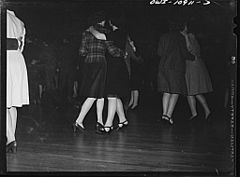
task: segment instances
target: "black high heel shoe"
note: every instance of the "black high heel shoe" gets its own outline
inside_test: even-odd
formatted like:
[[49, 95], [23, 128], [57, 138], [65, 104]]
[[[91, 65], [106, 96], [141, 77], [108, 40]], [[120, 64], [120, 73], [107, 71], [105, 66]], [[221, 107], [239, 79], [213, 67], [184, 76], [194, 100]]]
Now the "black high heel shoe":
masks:
[[169, 117], [169, 121], [170, 125], [174, 125], [172, 124], [174, 123], [172, 117]]
[[172, 117], [171, 117], [167, 115], [163, 115], [162, 119], [163, 117], [163, 119], [168, 121], [170, 125], [173, 125], [173, 121]]
[[84, 132], [85, 130], [85, 128], [81, 126], [81, 125], [76, 122], [74, 123], [73, 123], [72, 127], [73, 129], [73, 133]]
[[210, 120], [212, 116], [212, 112], [211, 111], [208, 115], [208, 116], [205, 117], [205, 120], [209, 121], [209, 118]]
[[191, 120], [195, 120], [196, 117], [197, 119], [198, 115], [193, 115], [195, 116], [192, 116], [188, 119]]
[[17, 145], [16, 141], [13, 141], [7, 145], [6, 148], [6, 152], [9, 153], [16, 153], [17, 151]]
[[166, 120], [169, 121], [169, 117], [167, 115], [163, 114], [162, 116], [162, 120]]
[[121, 129], [122, 129], [128, 125], [128, 120], [125, 120], [125, 121], [118, 123], [118, 126], [116, 130], [119, 131]]
[[98, 122], [97, 121], [96, 125], [95, 129], [96, 127], [96, 133], [99, 134], [103, 134], [105, 131], [104, 126]]
[[112, 126], [104, 126], [104, 131], [106, 134], [110, 134], [114, 129], [114, 127]]

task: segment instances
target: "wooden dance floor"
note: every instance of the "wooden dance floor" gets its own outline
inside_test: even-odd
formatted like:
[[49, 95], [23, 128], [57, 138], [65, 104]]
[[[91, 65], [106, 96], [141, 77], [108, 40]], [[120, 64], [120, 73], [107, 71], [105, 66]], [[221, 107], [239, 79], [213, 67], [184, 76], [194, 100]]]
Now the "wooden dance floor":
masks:
[[[16, 154], [7, 154], [7, 171], [12, 172], [123, 172], [184, 172], [209, 173], [217, 175], [233, 173], [233, 164], [231, 156], [231, 136], [230, 119], [224, 111], [218, 108], [214, 109], [211, 118], [208, 122], [204, 120], [203, 116], [193, 121], [187, 120], [190, 115], [187, 103], [186, 98], [181, 98], [177, 104], [174, 114], [175, 125], [171, 126], [160, 120], [161, 110], [162, 105], [159, 97], [153, 96], [146, 101], [142, 98], [141, 103], [138, 109], [133, 111], [128, 111], [127, 115], [129, 122], [129, 126], [125, 129], [118, 132], [114, 131], [109, 135], [97, 135], [94, 130], [96, 120], [95, 111], [95, 107], [93, 107], [87, 116], [84, 123], [86, 128], [86, 132], [77, 136], [73, 136], [71, 125], [77, 116], [79, 110], [69, 105], [58, 108], [51, 107], [31, 106], [31, 109], [26, 107], [19, 111], [19, 115], [16, 135], [18, 144], [18, 150]], [[200, 106], [198, 111], [203, 112]]]

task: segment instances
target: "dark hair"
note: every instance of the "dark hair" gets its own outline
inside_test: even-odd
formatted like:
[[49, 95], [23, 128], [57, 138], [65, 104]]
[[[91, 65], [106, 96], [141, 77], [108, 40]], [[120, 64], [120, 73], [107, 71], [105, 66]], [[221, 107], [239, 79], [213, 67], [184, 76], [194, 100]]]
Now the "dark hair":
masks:
[[116, 11], [109, 11], [108, 15], [108, 19], [110, 20], [112, 24], [120, 28], [124, 28], [125, 24], [125, 15], [124, 11], [114, 10]]
[[101, 11], [99, 11], [95, 13], [88, 18], [88, 22], [89, 26], [94, 25], [103, 21], [107, 19], [106, 18], [105, 12]]
[[188, 33], [193, 33], [193, 34], [197, 32], [196, 28], [196, 24], [194, 22], [190, 21], [189, 21], [185, 23], [186, 27], [187, 25]]
[[110, 24], [108, 19], [106, 19], [106, 21], [104, 25], [104, 28], [109, 31], [112, 31], [112, 26]]
[[112, 23], [112, 24], [118, 27], [123, 28], [125, 23], [124, 20], [125, 19], [117, 18], [112, 18], [110, 19]]
[[172, 20], [168, 22], [169, 30], [172, 31], [182, 31], [184, 29], [185, 25], [186, 24], [182, 21], [178, 20]]
[[186, 22], [188, 17], [187, 17], [183, 14], [179, 12], [176, 13], [171, 15], [168, 20], [168, 27], [170, 31], [183, 31], [185, 27], [185, 22]]

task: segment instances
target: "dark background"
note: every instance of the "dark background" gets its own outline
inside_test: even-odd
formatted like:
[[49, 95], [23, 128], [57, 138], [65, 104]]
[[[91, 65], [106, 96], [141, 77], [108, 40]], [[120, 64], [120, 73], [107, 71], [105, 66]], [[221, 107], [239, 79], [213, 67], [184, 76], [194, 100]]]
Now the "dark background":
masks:
[[[6, 2], [6, 7], [15, 11], [16, 14], [25, 24], [27, 32], [27, 37], [32, 37], [39, 38], [43, 40], [52, 41], [56, 40], [65, 36], [70, 36], [75, 40], [76, 45], [80, 45], [81, 37], [81, 33], [88, 27], [87, 20], [89, 15], [99, 10], [105, 10], [108, 14], [112, 14], [125, 18], [126, 26], [131, 36], [142, 49], [144, 54], [144, 47], [151, 46], [156, 49], [160, 35], [167, 31], [167, 22], [174, 18], [191, 19], [195, 25], [196, 35], [201, 46], [201, 55], [206, 64], [213, 82], [213, 86], [215, 91], [212, 95], [213, 99], [219, 98], [221, 105], [223, 102], [225, 89], [228, 85], [230, 77], [229, 62], [231, 56], [235, 55], [236, 49], [235, 38], [233, 31], [235, 26], [233, 22], [236, 15], [236, 1], [231, 0], [217, 1], [212, 0], [210, 4], [205, 6], [201, 3], [196, 3], [190, 6], [176, 6], [172, 4], [166, 5], [149, 5], [150, 1], [89, 1], [75, 1], [72, 0], [68, 1], [17, 1], [19, 2], [9, 1]], [[143, 60], [151, 62], [147, 55]]]
[[199, 3], [189, 6], [183, 6], [170, 4], [168, 5], [150, 5], [148, 1], [144, 0], [134, 1], [118, 1], [105, 1], [82, 1], [84, 0], [76, 1], [71, 0], [67, 1], [18, 1], [18, 3], [11, 1], [7, 1], [6, 4], [7, 8], [14, 10], [17, 16], [19, 16], [24, 22], [28, 31], [28, 35], [32, 34], [49, 39], [58, 37], [64, 34], [81, 35], [81, 33], [87, 26], [87, 19], [89, 15], [99, 10], [103, 10], [111, 14], [113, 13], [125, 16], [127, 26], [130, 32], [134, 33], [138, 38], [142, 38], [142, 40], [151, 40], [167, 30], [166, 22], [170, 19], [175, 17], [179, 17], [187, 19], [193, 19], [199, 32], [205, 35], [212, 35], [212, 37], [219, 35], [225, 34], [225, 36], [221, 36], [222, 40], [226, 40], [232, 32], [233, 22], [233, 17], [237, 15], [235, 11], [236, 6], [232, 0], [227, 0], [221, 1], [219, 0], [211, 1], [211, 4], [205, 6]]

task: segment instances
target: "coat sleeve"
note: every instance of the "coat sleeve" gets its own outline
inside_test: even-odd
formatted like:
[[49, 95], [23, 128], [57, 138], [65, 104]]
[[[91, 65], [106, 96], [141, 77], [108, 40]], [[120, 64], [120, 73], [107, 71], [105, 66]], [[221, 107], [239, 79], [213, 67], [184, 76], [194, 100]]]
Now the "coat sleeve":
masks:
[[115, 57], [123, 57], [125, 53], [125, 52], [118, 48], [114, 46], [114, 42], [112, 41], [105, 41], [106, 47], [108, 51], [110, 54], [111, 55]]
[[141, 57], [137, 57], [132, 47], [128, 41], [127, 40], [126, 47], [126, 52], [127, 52], [129, 57], [136, 61], [141, 62], [142, 62], [142, 58]]
[[200, 55], [200, 46], [197, 40], [193, 34], [189, 34], [189, 42], [190, 46], [189, 44], [189, 49], [191, 53], [192, 54], [196, 57], [199, 57]]
[[87, 36], [85, 31], [82, 35], [81, 45], [79, 49], [79, 55], [82, 56], [86, 56], [88, 52], [87, 47]]
[[180, 49], [182, 55], [185, 60], [192, 60], [192, 62], [195, 58], [195, 56], [190, 53], [187, 48], [187, 44], [186, 43], [185, 38], [183, 38], [182, 43], [179, 45], [181, 46]]

